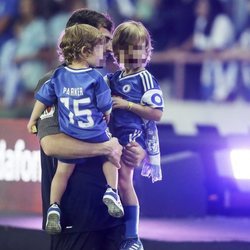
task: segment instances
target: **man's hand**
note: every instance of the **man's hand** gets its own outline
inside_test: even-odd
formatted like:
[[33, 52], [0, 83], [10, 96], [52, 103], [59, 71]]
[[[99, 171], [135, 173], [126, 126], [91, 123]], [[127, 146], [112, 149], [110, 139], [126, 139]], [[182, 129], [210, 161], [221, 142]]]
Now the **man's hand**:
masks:
[[130, 142], [125, 148], [124, 146], [123, 152], [122, 159], [125, 164], [130, 167], [136, 167], [140, 166], [140, 165], [142, 161], [146, 156], [146, 151], [136, 142]]
[[117, 168], [121, 168], [120, 161], [122, 153], [122, 147], [119, 143], [117, 139], [118, 138], [113, 137], [107, 142], [104, 143], [109, 146], [110, 150], [110, 152], [107, 156], [110, 162], [112, 162]]

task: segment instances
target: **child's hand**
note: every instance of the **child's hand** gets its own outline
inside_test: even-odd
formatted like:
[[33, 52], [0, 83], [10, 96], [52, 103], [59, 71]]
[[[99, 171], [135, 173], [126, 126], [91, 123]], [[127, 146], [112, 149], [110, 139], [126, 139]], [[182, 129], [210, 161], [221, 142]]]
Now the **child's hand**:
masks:
[[107, 124], [109, 123], [110, 119], [110, 114], [104, 114], [104, 118]]
[[117, 96], [113, 96], [112, 98], [113, 102], [113, 106], [111, 106], [115, 109], [119, 108], [120, 109], [128, 109], [128, 101], [123, 99], [122, 98]]
[[30, 120], [27, 125], [27, 129], [29, 133], [33, 134], [37, 133], [36, 122], [37, 121], [32, 121]]

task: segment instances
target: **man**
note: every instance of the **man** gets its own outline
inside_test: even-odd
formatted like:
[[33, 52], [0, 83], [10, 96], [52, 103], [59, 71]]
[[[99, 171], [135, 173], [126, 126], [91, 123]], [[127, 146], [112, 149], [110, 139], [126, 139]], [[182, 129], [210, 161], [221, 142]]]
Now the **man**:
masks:
[[[122, 220], [109, 217], [106, 207], [102, 202], [102, 197], [105, 191], [105, 179], [102, 170], [102, 165], [98, 156], [102, 155], [106, 155], [114, 164], [119, 165], [119, 160], [123, 149], [115, 138], [108, 142], [96, 144], [84, 143], [60, 133], [58, 126], [57, 113], [56, 107], [51, 107], [45, 111], [38, 123], [38, 135], [41, 144], [42, 186], [43, 214], [43, 229], [45, 225], [47, 210], [49, 206], [50, 186], [55, 171], [56, 161], [53, 157], [76, 158], [88, 158], [84, 165], [77, 164], [75, 169], [69, 181], [68, 185], [61, 202], [62, 216], [62, 234], [51, 236], [51, 250], [64, 250], [68, 249], [73, 250], [115, 250], [119, 249], [122, 238], [124, 227]], [[84, 23], [96, 27], [103, 33], [106, 38], [106, 55], [111, 52], [111, 45], [113, 25], [111, 21], [106, 16], [94, 11], [81, 9], [73, 13], [66, 26], [69, 27], [76, 23]], [[130, 166], [138, 165], [145, 156], [145, 152], [136, 142], [124, 149], [123, 155], [123, 159]], [[53, 71], [39, 81], [37, 89], [49, 79]]]

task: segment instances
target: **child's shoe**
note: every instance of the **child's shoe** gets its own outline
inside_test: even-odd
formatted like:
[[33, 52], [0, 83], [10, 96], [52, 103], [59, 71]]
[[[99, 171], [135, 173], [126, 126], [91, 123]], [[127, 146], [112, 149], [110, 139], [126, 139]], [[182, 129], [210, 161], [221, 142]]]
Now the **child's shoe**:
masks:
[[106, 191], [103, 197], [103, 201], [104, 203], [108, 208], [108, 213], [112, 216], [118, 218], [124, 216], [124, 210], [121, 202], [120, 199], [119, 195], [109, 187]]
[[57, 234], [61, 233], [61, 226], [60, 221], [61, 211], [58, 205], [59, 204], [53, 203], [49, 208], [47, 212], [47, 219], [45, 229], [46, 232], [50, 234]]

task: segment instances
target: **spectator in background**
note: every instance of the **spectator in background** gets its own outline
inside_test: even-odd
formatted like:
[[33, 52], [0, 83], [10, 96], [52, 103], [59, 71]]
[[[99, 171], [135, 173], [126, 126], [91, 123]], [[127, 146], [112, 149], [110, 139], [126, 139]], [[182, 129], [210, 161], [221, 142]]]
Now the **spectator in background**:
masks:
[[219, 54], [219, 58], [224, 61], [234, 60], [237, 61], [238, 71], [237, 70], [238, 75], [237, 80], [237, 84], [234, 89], [233, 94], [232, 92], [234, 98], [238, 98], [236, 97], [242, 98], [247, 101], [250, 101], [250, 0], [246, 0], [245, 4], [244, 6], [248, 14], [248, 18], [245, 27], [239, 35], [237, 42], [231, 47], [223, 51]]
[[[239, 61], [239, 84], [235, 90], [236, 95], [241, 95], [246, 101], [250, 101], [250, 52], [249, 54], [250, 46], [250, 14], [249, 12], [249, 17], [247, 26], [245, 30], [241, 33], [238, 41], [236, 44], [235, 48], [232, 49], [232, 51], [235, 50], [236, 57], [232, 58], [233, 59], [238, 59]], [[250, 12], [250, 0], [249, 3], [249, 9], [248, 11]]]
[[46, 24], [45, 20], [37, 16], [36, 0], [21, 0], [19, 8], [20, 17], [15, 21], [15, 37], [4, 44], [2, 56], [3, 65], [1, 65], [4, 73], [4, 96], [3, 100], [6, 107], [11, 106], [18, 103], [18, 98], [22, 103], [25, 97], [25, 102], [27, 102], [27, 93], [33, 93], [38, 78], [41, 77], [47, 70], [46, 62], [42, 58], [44, 48], [47, 46]]
[[[193, 5], [194, 21], [193, 30], [189, 38], [180, 45], [166, 49], [160, 53], [154, 53], [152, 60], [155, 63], [159, 63], [162, 61], [185, 65], [186, 68], [184, 98], [187, 99], [198, 99], [222, 101], [227, 100], [235, 87], [237, 72], [237, 66], [235, 62], [222, 62], [217, 58], [218, 53], [232, 46], [235, 40], [235, 33], [233, 24], [224, 10], [224, 6], [220, 0], [196, 0]], [[186, 26], [186, 22], [182, 22], [182, 27]], [[192, 27], [192, 23], [188, 24]]]
[[57, 58], [55, 49], [56, 51], [58, 40], [58, 38], [63, 30], [64, 30], [66, 24], [70, 16], [70, 12], [66, 5], [65, 1], [50, 1], [48, 4], [51, 13], [49, 15], [47, 19], [48, 37], [49, 37], [48, 42], [52, 50], [55, 54], [54, 56]]
[[[3, 75], [2, 68], [3, 70], [2, 64], [4, 64], [3, 60], [2, 59], [2, 48], [6, 42], [14, 36], [14, 23], [18, 16], [18, 5], [19, 1], [17, 0], [1, 0], [0, 3], [0, 85], [3, 86]], [[2, 90], [2, 88], [1, 87], [0, 88], [0, 94]]]
[[[201, 86], [196, 86], [201, 88], [201, 98], [207, 100], [224, 101], [228, 98], [235, 85], [237, 69], [235, 62], [222, 62], [213, 58], [217, 53], [231, 46], [235, 39], [234, 27], [228, 15], [224, 12], [222, 3], [218, 0], [196, 0], [194, 9], [196, 17], [193, 34], [190, 40], [183, 44], [182, 48], [186, 50], [192, 50], [196, 52], [203, 53], [203, 57], [199, 82]], [[189, 79], [191, 83], [193, 79]]]
[[[193, 6], [193, 0], [174, 0], [176, 1], [168, 0], [139, 0], [137, 9], [137, 17], [145, 23], [149, 29], [153, 37], [157, 37], [154, 43], [154, 50], [160, 50], [167, 49], [178, 46], [182, 43], [189, 37], [193, 30], [194, 17], [192, 12]], [[148, 16], [146, 16], [146, 8], [144, 2], [150, 2], [155, 7], [148, 11]], [[144, 8], [141, 8], [143, 4]], [[144, 9], [144, 15], [142, 14]], [[149, 9], [149, 3], [148, 6]]]
[[[229, 17], [224, 13], [222, 3], [217, 0], [198, 0], [195, 7], [196, 19], [193, 40], [193, 47], [199, 51], [207, 53], [221, 51], [231, 46], [235, 41], [234, 27]], [[202, 97], [207, 100], [223, 101], [227, 99], [235, 86], [237, 69], [235, 62], [221, 62], [221, 61], [208, 58], [204, 60], [202, 67], [201, 76], [200, 80], [201, 84]]]
[[85, 1], [79, 0], [72, 0], [69, 2], [65, 0], [63, 1], [57, 1], [53, 0], [55, 1], [49, 1], [48, 4], [49, 7], [51, 12], [47, 19], [47, 26], [48, 42], [49, 52], [51, 52], [47, 55], [49, 56], [47, 62], [48, 60], [49, 65], [47, 66], [50, 68], [56, 67], [58, 64], [58, 60], [56, 51], [57, 47], [58, 38], [64, 29], [67, 22], [72, 12], [77, 9], [86, 8], [86, 6]]
[[[194, 22], [193, 5], [193, 0], [150, 0], [154, 2], [154, 12], [151, 12], [152, 17], [150, 23], [144, 19], [144, 22], [151, 34], [155, 39], [152, 41], [154, 49], [151, 62], [148, 66], [149, 71], [156, 76], [160, 82], [162, 90], [168, 95], [168, 98], [175, 94], [174, 80], [175, 74], [174, 64], [176, 56], [175, 51], [179, 51], [179, 46], [190, 37], [193, 31]], [[141, 16], [141, 12], [139, 7], [138, 11], [138, 15]], [[141, 0], [138, 2], [149, 1], [147, 0]]]
[[14, 23], [17, 18], [18, 14], [18, 0], [1, 0], [0, 3], [0, 50], [2, 46], [7, 40], [8, 40], [13, 37], [13, 31]]
[[135, 17], [136, 11], [135, 1], [131, 0], [126, 0], [122, 1], [116, 0], [109, 0], [107, 1], [108, 5], [108, 12], [113, 18], [115, 25], [116, 25], [128, 19], [132, 19]]
[[98, 12], [107, 13], [109, 9], [109, 4], [110, 0], [84, 0], [85, 3], [88, 9], [90, 9], [94, 10]]

